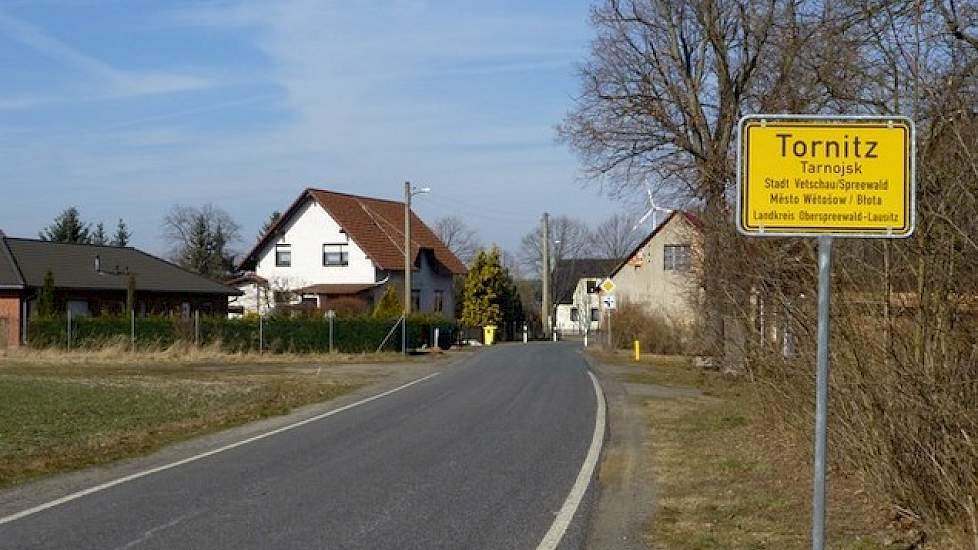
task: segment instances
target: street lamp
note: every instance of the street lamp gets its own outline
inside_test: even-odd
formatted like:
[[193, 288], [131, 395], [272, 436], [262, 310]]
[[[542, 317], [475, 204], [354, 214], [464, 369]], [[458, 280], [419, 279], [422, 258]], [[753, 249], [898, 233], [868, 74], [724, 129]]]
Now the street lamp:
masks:
[[411, 256], [411, 200], [413, 196], [430, 192], [430, 187], [425, 187], [421, 188], [413, 187], [410, 182], [406, 181], [404, 185], [404, 202], [405, 206], [404, 215], [404, 301], [402, 327], [402, 353], [406, 355], [407, 351], [407, 346], [406, 327], [407, 319], [411, 312], [412, 302], [412, 286], [411, 279], [413, 259]]

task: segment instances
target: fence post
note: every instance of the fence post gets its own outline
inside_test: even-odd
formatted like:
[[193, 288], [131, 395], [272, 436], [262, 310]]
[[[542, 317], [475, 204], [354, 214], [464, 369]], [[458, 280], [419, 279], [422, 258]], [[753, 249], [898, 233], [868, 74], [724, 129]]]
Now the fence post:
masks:
[[326, 316], [328, 320], [329, 332], [329, 353], [332, 354], [334, 353], [334, 322], [336, 315], [336, 311], [331, 309], [326, 311]]
[[200, 329], [199, 320], [200, 322], [199, 313], [199, 309], [194, 311], [194, 329], [195, 347], [199, 348], [200, 344]]
[[135, 311], [133, 307], [130, 312], [130, 336], [132, 354], [136, 352], [135, 322]]
[[263, 315], [259, 311], [259, 355], [263, 354]]
[[71, 312], [70, 308], [66, 308], [67, 318], [67, 329], [66, 333], [67, 337], [67, 350], [71, 350]]

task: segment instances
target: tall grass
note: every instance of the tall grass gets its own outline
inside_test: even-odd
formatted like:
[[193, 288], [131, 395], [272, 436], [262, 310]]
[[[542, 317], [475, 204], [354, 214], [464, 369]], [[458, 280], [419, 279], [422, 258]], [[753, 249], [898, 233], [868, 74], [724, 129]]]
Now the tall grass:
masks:
[[227, 364], [252, 365], [264, 364], [371, 363], [405, 361], [404, 355], [398, 352], [330, 353], [260, 353], [256, 350], [233, 352], [228, 352], [219, 340], [202, 346], [196, 346], [189, 342], [179, 341], [169, 345], [142, 346], [133, 352], [128, 342], [115, 340], [82, 349], [41, 348], [21, 347], [0, 351], [0, 366], [15, 364], [58, 366], [83, 365], [186, 365]]

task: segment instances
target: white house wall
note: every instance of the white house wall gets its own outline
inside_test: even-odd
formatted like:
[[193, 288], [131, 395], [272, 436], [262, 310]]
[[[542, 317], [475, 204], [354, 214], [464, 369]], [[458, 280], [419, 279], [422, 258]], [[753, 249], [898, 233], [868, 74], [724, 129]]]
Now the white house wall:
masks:
[[[243, 295], [230, 297], [229, 302], [229, 306], [238, 306], [242, 307], [244, 312], [249, 313], [259, 312], [259, 292], [262, 296], [260, 313], [265, 314], [270, 310], [269, 303], [269, 298], [265, 294], [270, 291], [261, 289], [257, 284], [253, 283], [241, 284], [236, 287], [243, 292]], [[242, 315], [234, 314], [229, 314], [230, 317], [239, 317]]]
[[[293, 289], [314, 284], [375, 283], [377, 272], [373, 263], [352, 239], [348, 240], [346, 235], [328, 213], [316, 201], [308, 200], [286, 225], [278, 238], [272, 241], [260, 252], [255, 273], [269, 281], [273, 289]], [[324, 244], [348, 244], [348, 266], [323, 266], [322, 257]], [[291, 267], [275, 266], [275, 244], [291, 244]]]
[[[555, 326], [560, 332], [565, 333], [583, 334], [585, 330], [593, 332], [600, 328], [600, 296], [596, 293], [590, 295], [587, 291], [588, 282], [598, 283], [603, 279], [595, 278], [582, 278], [578, 280], [574, 291], [571, 304], [558, 304], [555, 313]], [[599, 310], [599, 321], [589, 321], [591, 308]], [[579, 313], [579, 321], [573, 321], [571, 315], [572, 308], [577, 308]]]

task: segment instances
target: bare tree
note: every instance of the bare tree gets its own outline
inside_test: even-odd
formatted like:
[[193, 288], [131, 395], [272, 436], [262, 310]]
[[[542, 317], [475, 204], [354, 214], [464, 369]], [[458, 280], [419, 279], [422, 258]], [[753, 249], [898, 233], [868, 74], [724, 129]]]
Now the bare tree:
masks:
[[634, 220], [623, 214], [619, 213], [611, 216], [596, 227], [592, 234], [592, 240], [594, 244], [594, 248], [598, 256], [615, 259], [622, 259], [634, 249], [645, 235], [640, 228], [636, 228]]
[[[552, 269], [561, 260], [567, 258], [582, 257], [592, 253], [594, 249], [591, 239], [591, 233], [586, 224], [578, 220], [563, 215], [550, 218], [550, 234], [552, 242], [550, 244], [550, 264]], [[527, 273], [533, 273], [540, 277], [542, 270], [542, 258], [541, 233], [540, 228], [536, 227], [521, 238], [520, 259]]]
[[234, 271], [236, 252], [234, 246], [240, 239], [240, 227], [227, 212], [210, 203], [200, 207], [177, 205], [173, 206], [164, 218], [162, 227], [164, 236], [171, 244], [170, 258], [181, 266], [201, 274], [215, 278], [223, 278]]
[[[591, 238], [591, 232], [584, 222], [562, 215], [550, 218], [550, 254], [551, 280], [550, 291], [552, 303], [566, 288], [569, 282], [561, 279], [560, 275], [557, 271], [557, 266], [565, 260], [584, 257], [594, 253], [595, 248]], [[526, 272], [535, 274], [537, 278], [542, 278], [542, 259], [541, 232], [539, 227], [524, 235], [521, 241], [520, 258]]]
[[477, 231], [467, 225], [459, 216], [448, 216], [437, 219], [434, 224], [433, 230], [436, 235], [464, 264], [469, 265], [482, 247]]
[[[770, 82], [756, 77], [762, 57], [778, 57], [774, 46], [775, 22], [790, 15], [786, 6], [795, 3], [772, 0], [709, 1], [689, 0], [604, 0], [593, 10], [592, 20], [598, 34], [589, 59], [580, 71], [584, 94], [558, 131], [560, 135], [580, 156], [588, 173], [603, 180], [611, 194], [623, 194], [649, 178], [684, 190], [704, 203], [708, 227], [704, 244], [706, 258], [716, 257], [721, 249], [721, 224], [726, 224], [726, 195], [734, 180], [732, 149], [737, 122], [745, 107], [762, 97]], [[720, 267], [707, 264], [703, 271], [710, 346], [717, 355], [722, 331], [723, 298], [719, 280]]]
[[972, 2], [960, 2], [941, 0], [936, 0], [934, 3], [948, 30], [955, 39], [963, 41], [978, 51], [978, 7]]

